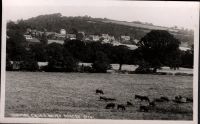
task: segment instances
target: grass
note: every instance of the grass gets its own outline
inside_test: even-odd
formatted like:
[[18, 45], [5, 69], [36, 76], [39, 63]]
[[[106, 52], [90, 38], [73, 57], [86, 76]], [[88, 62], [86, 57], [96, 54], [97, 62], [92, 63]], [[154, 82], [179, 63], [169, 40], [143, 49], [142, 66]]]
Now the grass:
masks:
[[[192, 76], [183, 76], [161, 75], [118, 74], [109, 74], [65, 73], [30, 72], [6, 72], [6, 86], [5, 109], [5, 117], [15, 117], [11, 114], [56, 114], [72, 116], [73, 119], [75, 114], [81, 117], [88, 116], [98, 119], [134, 119], [141, 120], [139, 119], [168, 120], [192, 120], [193, 116], [192, 103], [177, 104], [172, 102], [160, 103], [154, 108], [148, 112], [140, 112], [139, 110], [140, 102], [134, 99], [134, 94], [144, 95], [148, 96], [152, 100], [161, 96], [167, 96], [172, 100], [176, 95], [180, 95], [188, 97], [192, 97], [192, 85], [193, 87]], [[114, 103], [121, 104], [126, 104], [127, 101], [131, 101], [134, 105], [126, 108], [126, 111], [116, 110], [118, 109], [110, 110], [104, 109], [107, 103], [103, 101], [99, 101], [99, 95], [94, 94], [97, 88], [104, 90], [104, 96], [115, 98], [118, 100]]]

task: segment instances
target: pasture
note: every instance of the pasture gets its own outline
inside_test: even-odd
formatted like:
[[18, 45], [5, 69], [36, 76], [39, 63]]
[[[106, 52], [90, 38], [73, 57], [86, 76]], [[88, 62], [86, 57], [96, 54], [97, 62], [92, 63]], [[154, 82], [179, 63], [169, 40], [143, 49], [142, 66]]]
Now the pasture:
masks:
[[[157, 103], [155, 108], [147, 112], [141, 112], [139, 109], [141, 102], [134, 98], [135, 94], [148, 96], [150, 100], [163, 96], [167, 96], [171, 100], [177, 95], [181, 95], [187, 97], [192, 97], [193, 93], [193, 88], [192, 76], [157, 75], [137, 74], [106, 74], [84, 73], [59, 73], [37, 72], [6, 72], [6, 82], [5, 113], [5, 117], [14, 117], [13, 114], [60, 114], [63, 119], [67, 114], [67, 118], [73, 118], [77, 115], [84, 118], [83, 116], [88, 116], [95, 119], [113, 119], [150, 120], [192, 120], [193, 116], [193, 103], [183, 103], [179, 104], [171, 101], [162, 103]], [[126, 107], [125, 111], [115, 109], [105, 109], [107, 102], [99, 100], [100, 95], [95, 93], [95, 89], [102, 89], [104, 93], [102, 96], [110, 97], [116, 99], [115, 104], [124, 104], [128, 101], [132, 102], [134, 106]]]

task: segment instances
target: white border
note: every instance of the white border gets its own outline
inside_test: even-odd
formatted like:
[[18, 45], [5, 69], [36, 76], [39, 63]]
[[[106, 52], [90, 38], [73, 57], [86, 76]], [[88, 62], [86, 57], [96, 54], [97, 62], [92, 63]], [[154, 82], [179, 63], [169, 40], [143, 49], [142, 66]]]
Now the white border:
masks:
[[[6, 22], [5, 3], [6, 0], [3, 0], [2, 17], [3, 17], [2, 20], [2, 46], [1, 53], [2, 51], [1, 62], [1, 95], [0, 122], [9, 123], [85, 123], [94, 123], [98, 124], [105, 123], [125, 123], [130, 124], [134, 122], [134, 123], [141, 124], [150, 124], [148, 123], [157, 124], [169, 124], [167, 123], [176, 124], [197, 124], [198, 118], [197, 114], [198, 106], [198, 60], [199, 54], [198, 56], [199, 50], [199, 3], [196, 4], [197, 12], [196, 10], [197, 15], [196, 19], [194, 21], [195, 27], [194, 32], [195, 30], [194, 39], [194, 61], [193, 90], [193, 96], [194, 100], [193, 105], [193, 121], [175, 121], [171, 120], [167, 121], [163, 120], [119, 120], [93, 119], [92, 120], [86, 119], [59, 119], [39, 118], [5, 118], [4, 115], [5, 107], [4, 109], [5, 103], [5, 80], [6, 78], [5, 67], [6, 61], [5, 63], [6, 53]], [[148, 2], [150, 1], [145, 1]]]

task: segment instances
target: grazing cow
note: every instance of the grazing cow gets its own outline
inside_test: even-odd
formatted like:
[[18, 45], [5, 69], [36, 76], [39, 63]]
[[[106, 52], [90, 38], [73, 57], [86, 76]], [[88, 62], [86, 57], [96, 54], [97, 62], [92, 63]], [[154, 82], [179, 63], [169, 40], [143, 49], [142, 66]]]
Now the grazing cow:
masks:
[[161, 97], [159, 98], [165, 101], [169, 101], [168, 97]]
[[116, 99], [112, 98], [107, 98], [107, 101], [116, 101]]
[[187, 102], [187, 98], [185, 98], [179, 95], [180, 96], [175, 96], [175, 98], [174, 102], [179, 103], [186, 103]]
[[143, 112], [148, 112], [149, 110], [149, 106], [140, 106], [140, 111]]
[[193, 102], [193, 98], [188, 98], [187, 96], [186, 101], [189, 102]]
[[100, 100], [108, 101], [107, 100], [107, 98], [103, 96], [100, 96]]
[[121, 104], [120, 103], [117, 107], [118, 110], [122, 109], [120, 110], [126, 110], [125, 105]]
[[148, 97], [146, 96], [135, 95], [135, 99], [140, 99], [142, 101], [148, 101], [149, 102], [150, 101]]
[[113, 98], [109, 98], [102, 96], [100, 96], [100, 100], [103, 100], [107, 102], [108, 101], [115, 101], [117, 100]]
[[127, 101], [127, 106], [133, 106], [133, 104], [131, 102]]
[[179, 103], [186, 103], [187, 101], [187, 99], [183, 97], [182, 98], [173, 100], [174, 102]]
[[154, 107], [156, 106], [154, 105], [156, 105], [154, 101], [150, 102], [149, 101], [149, 106]]
[[157, 98], [153, 100], [156, 102], [164, 102], [165, 100]]
[[110, 108], [114, 109], [115, 105], [114, 103], [108, 103], [105, 108], [106, 109], [110, 109]]
[[175, 96], [175, 100], [179, 100], [183, 97], [179, 95], [177, 96]]
[[98, 89], [96, 89], [96, 94], [104, 94], [103, 91], [104, 90]]

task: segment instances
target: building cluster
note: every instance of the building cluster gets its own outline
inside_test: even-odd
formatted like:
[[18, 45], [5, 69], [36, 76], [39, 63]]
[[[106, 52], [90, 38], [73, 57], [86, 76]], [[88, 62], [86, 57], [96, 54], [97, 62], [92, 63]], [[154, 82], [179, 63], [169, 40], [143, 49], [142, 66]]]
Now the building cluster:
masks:
[[[121, 35], [119, 39], [116, 39], [115, 37], [108, 34], [101, 34], [97, 35], [93, 34], [87, 34], [86, 36], [85, 32], [81, 31], [80, 31], [75, 34], [71, 33], [67, 33], [65, 29], [61, 29], [59, 33], [55, 32], [51, 32], [45, 31], [44, 32], [30, 29], [27, 29], [26, 33], [24, 35], [25, 38], [28, 42], [32, 44], [34, 43], [38, 43], [41, 41], [37, 40], [44, 35], [46, 36], [48, 40], [48, 44], [55, 42], [58, 43], [63, 44], [65, 39], [74, 40], [78, 39], [86, 42], [97, 42], [106, 43], [110, 43], [114, 45], [119, 45], [125, 43], [130, 42], [131, 39], [130, 36], [125, 35]], [[139, 41], [137, 40], [135, 39], [135, 41]]]
[[[39, 38], [40, 39], [44, 34], [47, 38], [48, 42], [48, 44], [55, 43], [64, 44], [64, 40], [66, 39], [73, 40], [81, 40], [85, 42], [101, 42], [102, 44], [107, 43], [108, 43], [112, 44], [116, 46], [120, 45], [124, 45], [128, 47], [128, 48], [133, 50], [137, 48], [137, 46], [135, 45], [139, 40], [138, 39], [134, 39], [127, 35], [122, 35], [118, 38], [115, 38], [115, 37], [108, 34], [98, 34], [100, 35], [92, 34], [87, 34], [86, 36], [85, 32], [81, 31], [77, 32], [76, 34], [72, 33], [67, 33], [65, 29], [61, 29], [59, 33], [56, 32], [40, 31], [33, 29], [28, 28], [25, 34], [24, 35], [25, 38], [28, 43], [28, 45], [33, 44], [41, 43], [40, 42]], [[183, 47], [179, 47], [179, 49], [185, 51], [191, 48]], [[131, 45], [130, 42], [132, 39], [132, 43], [136, 43]]]

